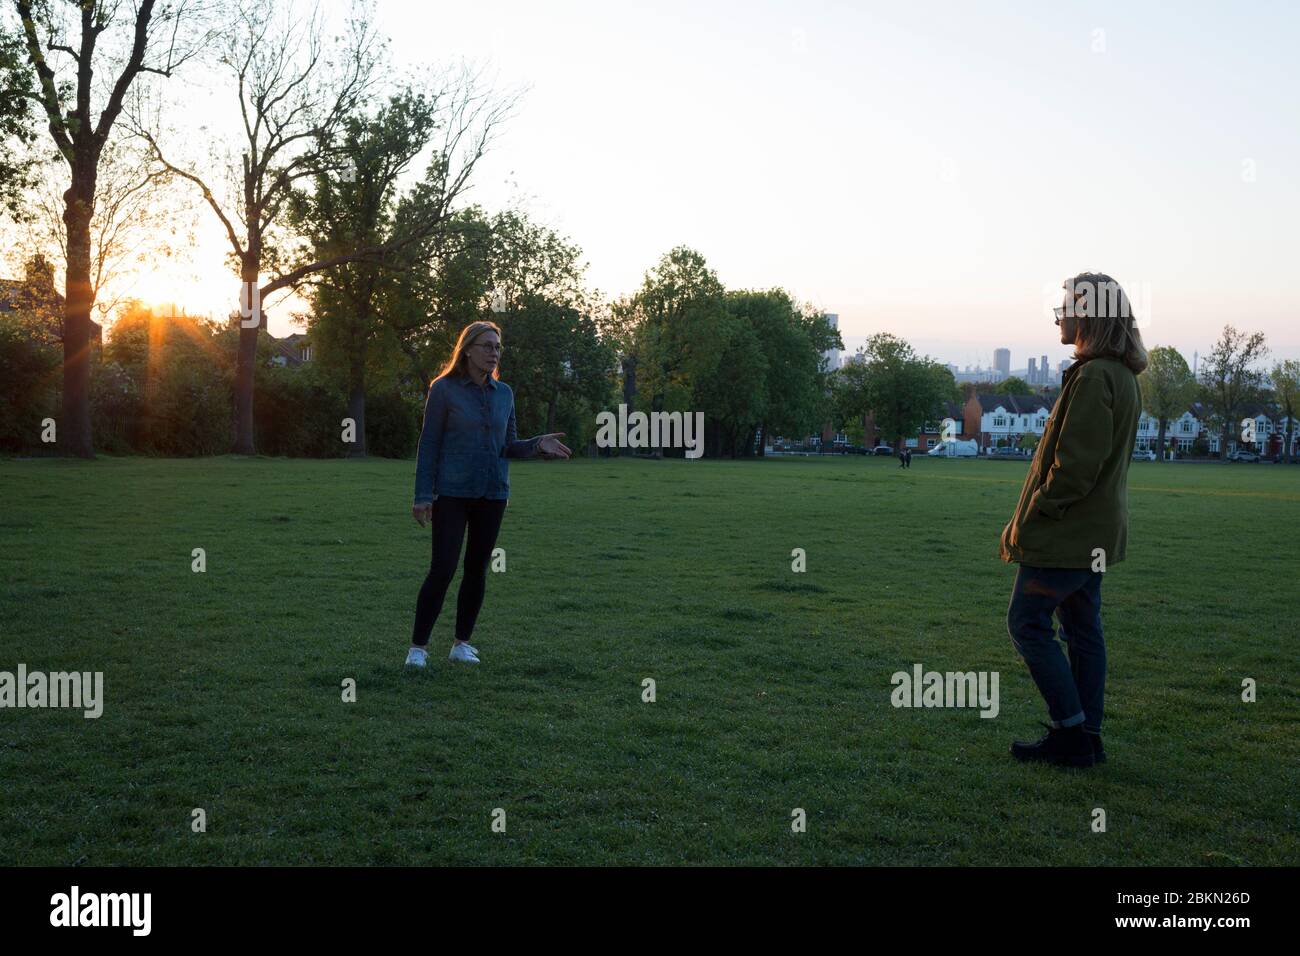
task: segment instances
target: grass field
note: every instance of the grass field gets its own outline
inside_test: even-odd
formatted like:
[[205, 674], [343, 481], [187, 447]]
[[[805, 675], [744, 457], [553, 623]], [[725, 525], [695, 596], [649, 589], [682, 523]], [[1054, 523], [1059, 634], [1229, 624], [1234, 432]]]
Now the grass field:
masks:
[[[485, 662], [476, 669], [447, 663], [456, 585], [436, 628], [427, 673], [402, 670], [415, 596], [428, 562], [429, 538], [409, 518], [413, 462], [222, 459], [192, 460], [0, 461], [0, 669], [104, 671], [106, 705], [97, 721], [70, 710], [0, 710], [0, 864], [859, 864], [1268, 865], [1300, 863], [1296, 586], [1300, 578], [1300, 467], [1133, 464], [1129, 561], [1110, 567], [1103, 592], [1110, 664], [1105, 735], [1109, 762], [1084, 772], [1015, 764], [1006, 753], [1012, 737], [1037, 736], [1045, 710], [1005, 633], [1005, 612], [1015, 568], [997, 560], [997, 538], [1015, 503], [1025, 463], [917, 460], [906, 473], [891, 459], [660, 462], [616, 460], [516, 464], [502, 537], [508, 570], [492, 575], [475, 642]], [[890, 676], [919, 662], [928, 670], [999, 671], [1002, 706], [996, 720], [971, 709], [893, 709]], [[807, 549], [807, 573], [791, 572], [791, 549]], [[1244, 677], [1258, 681], [1258, 703], [1241, 702]], [[792, 833], [792, 809], [807, 811], [807, 833]], [[191, 571], [192, 549], [206, 549], [207, 572]], [[206, 811], [207, 832], [191, 832], [193, 809]], [[1107, 811], [1107, 832], [1090, 829], [1096, 807]], [[356, 703], [342, 702], [342, 681], [356, 680]], [[645, 677], [657, 683], [656, 702], [641, 702]], [[493, 809], [505, 809], [506, 832], [492, 832]]]

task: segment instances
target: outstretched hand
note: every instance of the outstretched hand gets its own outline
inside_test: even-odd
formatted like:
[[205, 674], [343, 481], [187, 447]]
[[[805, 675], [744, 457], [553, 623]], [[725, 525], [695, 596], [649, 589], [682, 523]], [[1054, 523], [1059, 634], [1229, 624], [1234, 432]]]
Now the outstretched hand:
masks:
[[571, 450], [561, 442], [557, 440], [566, 433], [550, 433], [542, 436], [537, 446], [538, 457], [568, 459], [571, 454]]

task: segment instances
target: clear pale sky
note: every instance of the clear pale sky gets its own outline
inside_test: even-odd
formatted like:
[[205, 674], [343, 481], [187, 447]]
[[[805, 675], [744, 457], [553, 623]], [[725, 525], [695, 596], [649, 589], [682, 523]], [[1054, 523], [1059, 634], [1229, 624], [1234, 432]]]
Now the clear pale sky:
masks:
[[[589, 282], [609, 296], [631, 292], [659, 256], [678, 243], [698, 248], [730, 288], [780, 286], [838, 316], [850, 351], [873, 331], [895, 332], [944, 362], [989, 364], [994, 347], [1011, 347], [1013, 368], [1045, 352], [1054, 364], [1069, 351], [1057, 342], [1049, 311], [1066, 276], [1085, 270], [1109, 271], [1131, 294], [1148, 342], [1207, 352], [1225, 321], [1267, 334], [1274, 358], [1300, 356], [1297, 299], [1289, 287], [1300, 247], [1300, 3], [1112, 3], [546, 2], [487, 0], [455, 4], [379, 0], [379, 19], [398, 64], [466, 59], [487, 65], [500, 89], [527, 87], [517, 114], [477, 174], [471, 198], [494, 209], [522, 196], [529, 211], [578, 242], [590, 264]], [[282, 315], [271, 329], [289, 331]]]

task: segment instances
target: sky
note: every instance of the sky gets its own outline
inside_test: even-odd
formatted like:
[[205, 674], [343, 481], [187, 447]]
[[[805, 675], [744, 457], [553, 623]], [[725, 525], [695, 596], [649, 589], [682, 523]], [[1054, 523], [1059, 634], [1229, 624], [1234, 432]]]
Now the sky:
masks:
[[[1287, 277], [1295, 273], [1300, 202], [1300, 3], [777, 2], [550, 2], [378, 0], [379, 28], [391, 37], [393, 66], [466, 60], [483, 65], [499, 90], [524, 90], [516, 114], [477, 171], [469, 198], [493, 210], [515, 202], [577, 243], [586, 254], [589, 284], [611, 297], [632, 292], [663, 253], [682, 243], [700, 251], [729, 288], [781, 288], [838, 316], [850, 352], [876, 331], [902, 335], [923, 353], [960, 366], [991, 363], [994, 348], [1011, 348], [1013, 369], [1046, 352], [1053, 367], [1071, 351], [1057, 341], [1050, 310], [1066, 277], [1082, 271], [1106, 271], [1128, 290], [1147, 342], [1206, 354], [1225, 322], [1267, 334], [1273, 359], [1300, 357], [1300, 321]], [[283, 310], [272, 314], [272, 332], [290, 332]], [[230, 282], [208, 271], [201, 286]]]

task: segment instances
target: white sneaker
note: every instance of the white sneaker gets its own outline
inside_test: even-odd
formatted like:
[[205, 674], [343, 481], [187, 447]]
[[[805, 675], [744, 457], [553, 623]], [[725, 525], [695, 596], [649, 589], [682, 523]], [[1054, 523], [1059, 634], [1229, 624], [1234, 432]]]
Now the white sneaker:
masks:
[[405, 665], [423, 668], [426, 666], [427, 658], [427, 651], [425, 648], [412, 646], [409, 650], [405, 661]]
[[449, 660], [476, 664], [481, 662], [471, 646], [464, 644], [453, 644], [452, 648], [449, 654]]

